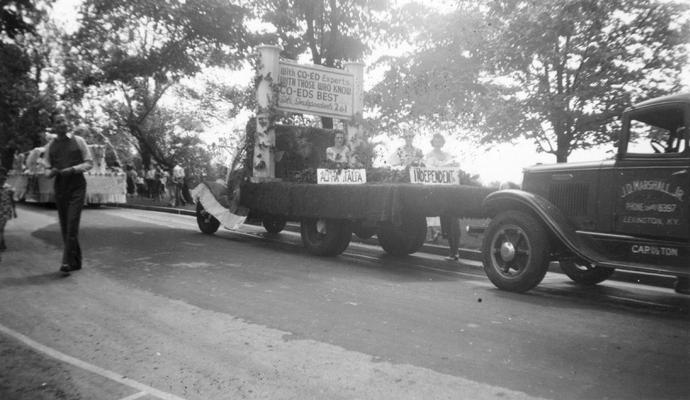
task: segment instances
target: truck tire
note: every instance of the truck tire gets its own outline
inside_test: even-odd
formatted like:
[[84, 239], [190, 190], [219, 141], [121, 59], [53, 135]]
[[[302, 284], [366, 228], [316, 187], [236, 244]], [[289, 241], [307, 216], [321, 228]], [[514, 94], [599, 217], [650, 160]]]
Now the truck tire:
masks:
[[352, 234], [350, 222], [346, 220], [306, 218], [301, 221], [301, 236], [303, 244], [309, 253], [319, 256], [335, 256], [340, 254], [348, 247]]
[[482, 246], [484, 272], [493, 284], [500, 289], [515, 292], [525, 292], [537, 286], [543, 279], [548, 269], [550, 248], [548, 235], [541, 223], [534, 217], [520, 211], [511, 210], [501, 213], [492, 220], [486, 231]]
[[389, 254], [396, 256], [403, 256], [411, 254], [419, 250], [423, 245], [426, 238], [426, 220], [425, 216], [411, 215], [404, 217], [401, 226], [396, 226], [389, 222], [384, 223], [380, 228], [377, 235], [379, 243], [384, 250]]
[[559, 263], [562, 270], [569, 278], [578, 284], [588, 286], [595, 285], [604, 281], [611, 277], [615, 270], [614, 268], [611, 268], [592, 266], [589, 263], [577, 260], [561, 260]]
[[196, 211], [196, 217], [198, 226], [201, 232], [205, 234], [213, 234], [219, 229], [220, 223], [215, 217], [207, 212], [204, 208], [200, 202], [197, 202]]
[[263, 227], [265, 228], [268, 233], [272, 234], [276, 234], [281, 232], [285, 228], [286, 224], [286, 220], [280, 216], [268, 215], [263, 217], [262, 222]]

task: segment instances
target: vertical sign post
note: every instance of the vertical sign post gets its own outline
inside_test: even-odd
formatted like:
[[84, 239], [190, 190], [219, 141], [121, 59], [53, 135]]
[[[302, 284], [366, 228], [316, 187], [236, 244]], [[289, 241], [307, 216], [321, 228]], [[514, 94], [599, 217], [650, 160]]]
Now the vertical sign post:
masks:
[[364, 63], [358, 62], [352, 62], [344, 64], [344, 69], [353, 75], [354, 79], [353, 107], [352, 114], [355, 118], [345, 121], [348, 139], [353, 151], [364, 139], [363, 130], [360, 124], [362, 119], [363, 101], [363, 85]]
[[254, 148], [252, 181], [257, 182], [265, 180], [270, 180], [275, 178], [275, 133], [272, 127], [271, 117], [269, 112], [275, 101], [272, 86], [273, 81], [277, 84], [279, 73], [279, 61], [280, 47], [272, 45], [263, 45], [258, 47], [259, 54], [260, 70], [259, 69], [260, 79], [256, 91], [256, 96], [258, 107], [256, 121], [256, 130]]

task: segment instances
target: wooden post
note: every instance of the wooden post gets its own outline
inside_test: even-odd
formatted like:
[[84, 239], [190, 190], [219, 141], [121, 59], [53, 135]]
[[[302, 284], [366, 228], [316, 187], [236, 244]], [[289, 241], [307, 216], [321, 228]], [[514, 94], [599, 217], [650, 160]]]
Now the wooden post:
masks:
[[256, 121], [256, 128], [253, 164], [252, 181], [257, 182], [267, 180], [271, 180], [275, 178], [275, 133], [273, 129], [270, 112], [275, 103], [274, 95], [271, 84], [273, 83], [277, 84], [279, 73], [279, 56], [281, 47], [272, 45], [263, 45], [258, 47], [260, 64], [259, 74], [261, 78], [256, 89], [256, 97], [258, 105]]
[[350, 62], [344, 64], [344, 69], [354, 75], [354, 87], [353, 89], [354, 101], [353, 107], [354, 123], [352, 118], [346, 122], [346, 126], [347, 138], [352, 150], [354, 150], [365, 140], [364, 133], [359, 121], [362, 121], [363, 99], [363, 82], [364, 68], [365, 64], [360, 62]]

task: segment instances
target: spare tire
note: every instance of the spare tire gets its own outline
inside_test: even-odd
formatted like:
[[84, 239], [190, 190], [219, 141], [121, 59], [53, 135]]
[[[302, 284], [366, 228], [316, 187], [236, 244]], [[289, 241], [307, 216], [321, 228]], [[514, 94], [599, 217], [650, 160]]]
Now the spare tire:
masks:
[[280, 233], [285, 227], [287, 222], [285, 218], [279, 216], [271, 215], [265, 215], [262, 220], [262, 224], [268, 233], [275, 234]]
[[604, 281], [611, 277], [615, 270], [616, 269], [612, 268], [593, 266], [587, 262], [571, 259], [558, 261], [563, 272], [571, 279], [578, 284], [588, 286], [595, 285]]
[[411, 214], [403, 217], [402, 225], [396, 226], [389, 222], [382, 224], [377, 235], [379, 243], [384, 250], [391, 255], [400, 256], [411, 254], [419, 250], [423, 245], [426, 238], [427, 229], [426, 218], [419, 215]]
[[197, 202], [196, 211], [196, 217], [198, 226], [201, 232], [205, 234], [213, 234], [219, 229], [220, 223], [215, 217], [207, 212], [202, 205], [201, 202]]
[[340, 254], [348, 247], [352, 234], [351, 224], [349, 220], [328, 219], [306, 218], [301, 221], [301, 236], [303, 244], [309, 253], [319, 256], [335, 256]]

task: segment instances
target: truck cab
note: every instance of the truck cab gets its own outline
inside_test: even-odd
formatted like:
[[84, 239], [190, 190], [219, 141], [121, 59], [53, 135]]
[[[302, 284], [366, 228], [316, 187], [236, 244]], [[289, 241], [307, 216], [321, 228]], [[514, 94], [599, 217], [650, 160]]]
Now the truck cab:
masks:
[[483, 248], [485, 271], [495, 285], [503, 289], [521, 292], [535, 287], [543, 278], [550, 262], [558, 261], [564, 272], [578, 284], [596, 284], [608, 278], [617, 269], [677, 276], [685, 283], [690, 275], [690, 164], [690, 94], [680, 94], [644, 101], [625, 110], [621, 118], [622, 127], [615, 158], [597, 162], [539, 165], [525, 169], [522, 189], [498, 191], [488, 196], [483, 205], [492, 220], [485, 233]]

